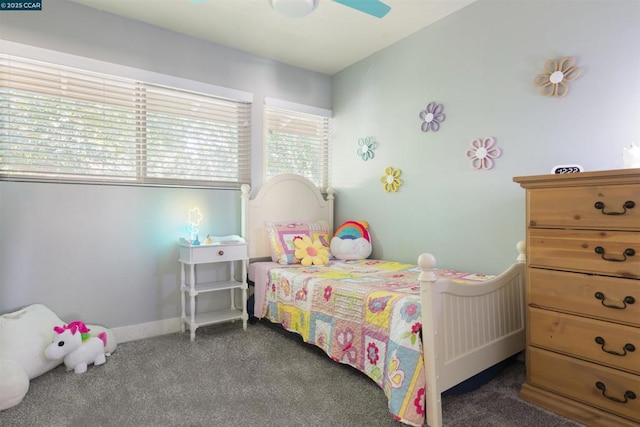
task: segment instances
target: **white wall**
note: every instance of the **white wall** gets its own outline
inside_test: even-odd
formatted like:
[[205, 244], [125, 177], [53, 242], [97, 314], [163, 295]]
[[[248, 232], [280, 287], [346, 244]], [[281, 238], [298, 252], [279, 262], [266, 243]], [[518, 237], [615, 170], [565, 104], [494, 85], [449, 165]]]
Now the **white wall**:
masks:
[[[79, 320], [115, 327], [172, 319], [179, 315], [178, 268], [176, 244], [179, 236], [184, 234], [188, 208], [199, 205], [205, 217], [200, 227], [204, 234], [223, 235], [240, 233], [240, 191], [25, 183], [0, 181], [0, 313], [31, 303], [44, 303], [66, 321]], [[331, 108], [330, 77], [289, 66], [122, 18], [66, 1], [48, 1], [41, 12], [0, 13], [0, 45], [5, 40], [254, 93], [252, 133], [253, 182], [256, 187], [261, 183], [262, 128], [261, 123], [263, 97], [271, 97], [327, 109]], [[229, 304], [227, 297], [218, 304]]]
[[[336, 189], [337, 224], [348, 219], [368, 219], [374, 239], [374, 256], [414, 263], [421, 252], [434, 252], [441, 267], [499, 273], [516, 258], [515, 243], [525, 237], [524, 191], [511, 180], [514, 176], [549, 173], [553, 165], [579, 163], [587, 170], [622, 168], [622, 148], [640, 141], [640, 3], [636, 1], [509, 1], [481, 0], [341, 72], [333, 77], [333, 107], [335, 126], [332, 184]], [[542, 72], [545, 61], [572, 55], [582, 75], [570, 84], [568, 97], [560, 99], [541, 96], [532, 80]], [[503, 153], [491, 171], [472, 170], [465, 155], [472, 139], [493, 136]], [[438, 133], [422, 133], [418, 115], [431, 100], [443, 104], [446, 117]], [[386, 166], [400, 167], [405, 183], [397, 193], [385, 194], [379, 181]], [[373, 159], [365, 162], [356, 156], [358, 138], [374, 136], [380, 145]]]

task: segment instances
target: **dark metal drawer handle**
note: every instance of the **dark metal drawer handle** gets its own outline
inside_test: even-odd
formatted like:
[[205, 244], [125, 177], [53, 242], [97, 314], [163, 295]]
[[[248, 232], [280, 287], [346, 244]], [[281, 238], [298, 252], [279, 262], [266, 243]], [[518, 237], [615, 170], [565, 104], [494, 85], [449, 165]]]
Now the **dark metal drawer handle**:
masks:
[[623, 262], [627, 260], [627, 257], [630, 257], [635, 255], [635, 250], [631, 248], [627, 248], [623, 253], [623, 257], [622, 259], [618, 258], [609, 258], [605, 257], [605, 250], [602, 246], [597, 246], [594, 250], [596, 254], [598, 254], [602, 256], [600, 257], [604, 260], [612, 262]]
[[600, 345], [602, 350], [607, 353], [618, 356], [626, 356], [628, 351], [629, 352], [634, 352], [636, 349], [634, 345], [630, 343], [625, 344], [623, 348], [623, 352], [622, 353], [615, 351], [611, 350], [607, 350], [605, 347], [606, 343], [603, 337], [598, 336], [595, 338], [595, 342]]
[[607, 215], [622, 215], [626, 213], [628, 208], [629, 209], [633, 209], [635, 206], [635, 202], [631, 201], [626, 201], [623, 205], [623, 211], [621, 212], [611, 211], [613, 212], [605, 212], [605, 205], [603, 202], [599, 201], [594, 204], [595, 208], [601, 211], [602, 214]]
[[618, 397], [608, 396], [606, 393], [606, 385], [602, 382], [599, 381], [595, 383], [596, 388], [597, 388], [602, 391], [602, 395], [608, 399], [619, 403], [626, 403], [630, 400], [632, 400], [636, 399], [636, 394], [632, 391], [629, 390], [624, 393], [624, 400], [617, 398]]
[[602, 305], [608, 308], [617, 309], [626, 309], [628, 304], [630, 305], [635, 303], [635, 298], [631, 296], [626, 296], [623, 300], [623, 306], [621, 306], [606, 304], [605, 303], [606, 296], [601, 292], [597, 292], [593, 295], [596, 299], [600, 300]]

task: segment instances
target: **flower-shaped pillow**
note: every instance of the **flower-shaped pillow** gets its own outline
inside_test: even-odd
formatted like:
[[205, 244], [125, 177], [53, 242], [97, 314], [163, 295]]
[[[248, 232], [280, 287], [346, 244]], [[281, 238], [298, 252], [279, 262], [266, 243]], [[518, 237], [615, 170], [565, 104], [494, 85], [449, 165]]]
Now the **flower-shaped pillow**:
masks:
[[317, 240], [328, 252], [328, 257], [332, 257], [329, 252], [330, 232], [329, 225], [326, 221], [322, 221], [309, 222], [273, 223], [267, 223], [267, 231], [270, 243], [270, 249], [272, 261], [281, 264], [298, 264], [302, 261], [294, 256], [297, 248], [294, 244], [294, 239], [306, 236], [313, 242]]
[[304, 235], [294, 239], [293, 243], [296, 248], [294, 253], [295, 259], [299, 261], [303, 266], [318, 265], [323, 265], [329, 263], [329, 250], [318, 240], [312, 241], [310, 237]]

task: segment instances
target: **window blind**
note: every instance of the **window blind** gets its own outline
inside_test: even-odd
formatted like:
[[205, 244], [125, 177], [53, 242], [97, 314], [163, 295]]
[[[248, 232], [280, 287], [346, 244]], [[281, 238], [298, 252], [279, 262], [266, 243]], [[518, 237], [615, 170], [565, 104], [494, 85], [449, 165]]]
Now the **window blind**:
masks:
[[4, 54], [0, 54], [0, 177], [7, 179], [74, 182], [237, 187], [250, 181], [250, 141], [251, 103], [173, 88]]
[[323, 191], [328, 185], [330, 137], [330, 118], [326, 116], [306, 113], [266, 105], [264, 111], [265, 149], [264, 154], [265, 166], [265, 181], [281, 173], [294, 173], [304, 176], [317, 185]]

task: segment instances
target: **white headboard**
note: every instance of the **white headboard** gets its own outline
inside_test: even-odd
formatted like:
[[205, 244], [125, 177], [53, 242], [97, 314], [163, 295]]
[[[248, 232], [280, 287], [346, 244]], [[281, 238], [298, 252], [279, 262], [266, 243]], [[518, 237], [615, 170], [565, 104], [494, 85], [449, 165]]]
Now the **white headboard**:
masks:
[[242, 185], [242, 234], [248, 243], [250, 259], [268, 257], [270, 253], [269, 243], [265, 225], [266, 222], [311, 221], [324, 220], [328, 222], [331, 230], [333, 230], [333, 208], [334, 190], [329, 187], [326, 200], [316, 186], [306, 178], [295, 174], [282, 174], [271, 179], [261, 187], [254, 197], [250, 199], [250, 185]]

